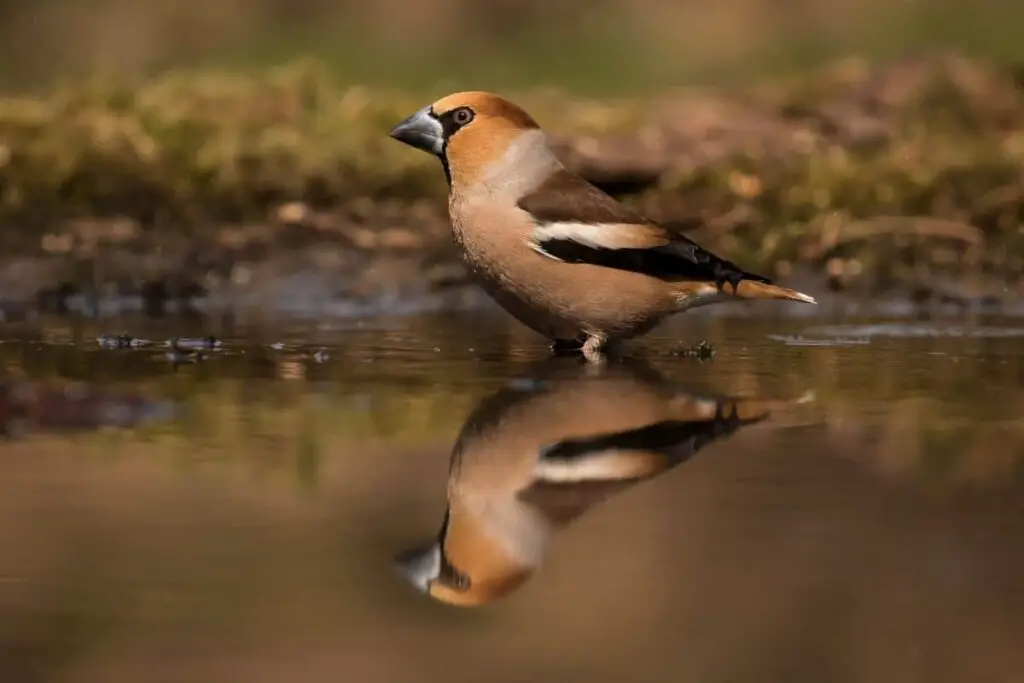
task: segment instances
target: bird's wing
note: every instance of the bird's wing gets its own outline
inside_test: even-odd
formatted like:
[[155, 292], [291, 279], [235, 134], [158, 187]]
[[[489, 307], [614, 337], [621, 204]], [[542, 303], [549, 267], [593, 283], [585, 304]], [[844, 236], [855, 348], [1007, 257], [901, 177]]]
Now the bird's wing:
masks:
[[562, 169], [517, 202], [518, 207], [530, 215], [535, 225], [528, 246], [550, 258], [569, 263], [584, 263], [640, 273], [667, 280], [695, 280], [713, 282], [720, 287], [727, 281], [735, 287], [742, 278], [770, 284], [768, 279], [748, 272], [704, 249], [691, 240], [651, 222], [580, 177]]
[[519, 493], [520, 499], [536, 506], [553, 521], [563, 523], [570, 521], [601, 500], [640, 481], [654, 476], [687, 460], [712, 442], [730, 435], [740, 428], [760, 422], [769, 416], [768, 411], [749, 417], [740, 417], [735, 400], [725, 399], [716, 402], [714, 413], [701, 416], [694, 413], [692, 418], [660, 421], [632, 429], [558, 441], [542, 449], [536, 465], [532, 485]]
[[605, 480], [576, 482], [572, 484], [554, 483], [538, 480], [518, 493], [518, 499], [539, 511], [547, 520], [556, 525], [568, 524], [602, 501], [634, 485], [637, 480]]
[[726, 413], [724, 403], [719, 403], [714, 413], [704, 418], [665, 420], [634, 429], [579, 439], [566, 439], [544, 449], [535, 472], [535, 477], [551, 482], [565, 482], [610, 479], [630, 479], [652, 475], [663, 469], [684, 462], [710, 443], [731, 434], [741, 427], [767, 419], [767, 412], [744, 420], [735, 413], [735, 404], [730, 402], [731, 409]]

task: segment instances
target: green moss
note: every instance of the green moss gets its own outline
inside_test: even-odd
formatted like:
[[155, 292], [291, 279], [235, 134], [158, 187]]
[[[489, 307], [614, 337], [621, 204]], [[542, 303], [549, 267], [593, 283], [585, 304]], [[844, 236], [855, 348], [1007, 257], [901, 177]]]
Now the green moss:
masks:
[[[396, 92], [337, 87], [316, 63], [304, 62], [252, 76], [213, 72], [170, 73], [134, 88], [99, 80], [61, 89], [44, 99], [0, 99], [0, 180], [0, 218], [42, 213], [125, 213], [146, 219], [161, 211], [228, 219], [259, 216], [269, 205], [300, 198], [321, 205], [343, 203], [358, 197], [439, 197], [444, 183], [433, 161], [388, 139], [388, 129], [424, 102]], [[591, 129], [602, 123], [590, 110], [573, 118]], [[553, 110], [552, 95], [538, 94], [537, 108]]]
[[[766, 130], [751, 136], [727, 119], [713, 144], [724, 145], [727, 152], [701, 162], [699, 152], [710, 134], [666, 113], [650, 100], [583, 99], [552, 90], [508, 93], [538, 118], [555, 138], [572, 143], [592, 134], [621, 133], [634, 160], [645, 161], [644, 131], [661, 131], [661, 151], [671, 162], [659, 180], [631, 199], [659, 218], [676, 221], [681, 197], [702, 226], [725, 222], [703, 236], [711, 245], [754, 266], [849, 257], [868, 263], [879, 244], [874, 230], [870, 239], [840, 237], [861, 223], [894, 216], [939, 218], [983, 231], [987, 251], [981, 262], [1012, 270], [1004, 254], [1019, 248], [1024, 203], [1018, 182], [1024, 161], [1024, 102], [1016, 75], [1009, 69], [942, 55], [876, 69], [850, 61], [790, 81], [708, 96], [733, 114]], [[36, 225], [69, 216], [126, 215], [141, 222], [185, 227], [211, 221], [262, 220], [282, 202], [298, 200], [315, 207], [338, 207], [354, 201], [429, 199], [440, 208], [444, 182], [434, 161], [387, 138], [388, 128], [432, 96], [338, 85], [318, 62], [303, 61], [255, 75], [209, 71], [168, 73], [134, 86], [102, 79], [63, 87], [45, 97], [0, 99], [0, 221], [8, 225]], [[883, 235], [933, 248], [933, 233], [910, 226]], [[668, 98], [684, 109], [692, 100], [684, 93]], [[941, 239], [963, 240], [949, 229]]]

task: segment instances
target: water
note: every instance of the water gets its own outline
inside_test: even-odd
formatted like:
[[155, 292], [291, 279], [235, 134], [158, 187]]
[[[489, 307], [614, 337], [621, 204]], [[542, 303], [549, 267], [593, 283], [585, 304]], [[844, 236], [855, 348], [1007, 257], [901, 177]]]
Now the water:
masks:
[[[6, 328], [0, 349], [6, 384], [0, 419], [9, 436], [0, 449], [0, 666], [5, 681], [520, 681], [1019, 681], [1024, 675], [1024, 383], [1024, 323], [1010, 318], [933, 322], [879, 319], [693, 317], [672, 323], [631, 348], [638, 359], [594, 371], [567, 360], [548, 360], [545, 347], [500, 316], [449, 315], [325, 324], [144, 323], [141, 319], [82, 323], [54, 320]], [[476, 495], [499, 506], [515, 472], [496, 465], [581, 430], [616, 431], [622, 459], [585, 466], [591, 477], [655, 462], [621, 440], [627, 424], [675, 420], [701, 447], [681, 464], [633, 486], [601, 489], [605, 501], [587, 508], [594, 492], [554, 487], [532, 493], [536, 508], [580, 515], [554, 534], [537, 570], [508, 595], [476, 608], [454, 608], [418, 592], [393, 566], [397, 554], [433, 541], [443, 520], [450, 448], [471, 411], [503, 389], [470, 444], [477, 466]], [[223, 344], [200, 359], [185, 353], [170, 363], [166, 338], [212, 335]], [[137, 348], [101, 349], [96, 336], [126, 332], [154, 343]], [[457, 551], [462, 563], [487, 560], [486, 538], [463, 538]], [[673, 351], [705, 338], [716, 353], [706, 362]], [[713, 419], [717, 399], [721, 416], [764, 417], [760, 422], [723, 428]], [[691, 455], [675, 440], [664, 453]]]

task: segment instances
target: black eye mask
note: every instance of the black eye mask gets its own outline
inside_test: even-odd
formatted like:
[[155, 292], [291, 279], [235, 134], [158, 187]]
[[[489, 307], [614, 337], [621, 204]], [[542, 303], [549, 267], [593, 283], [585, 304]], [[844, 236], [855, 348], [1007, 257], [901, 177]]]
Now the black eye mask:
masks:
[[447, 147], [450, 140], [456, 133], [474, 120], [476, 114], [468, 107], [457, 107], [437, 117], [442, 127], [444, 142], [439, 156], [447, 182], [450, 188], [452, 183], [451, 171], [447, 157]]

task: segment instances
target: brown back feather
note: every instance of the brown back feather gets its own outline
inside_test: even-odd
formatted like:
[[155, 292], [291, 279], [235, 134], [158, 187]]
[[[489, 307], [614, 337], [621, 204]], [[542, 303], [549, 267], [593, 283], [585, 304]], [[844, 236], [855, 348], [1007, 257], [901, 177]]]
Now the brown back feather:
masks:
[[575, 482], [562, 484], [537, 481], [518, 494], [519, 499], [535, 508], [554, 525], [559, 527], [567, 525], [575, 520], [592, 507], [612, 496], [633, 486], [645, 477], [639, 477], [635, 479]]
[[566, 170], [560, 170], [552, 175], [532, 192], [525, 195], [517, 203], [518, 207], [532, 215], [539, 223], [572, 222], [595, 224], [650, 224], [643, 216], [619, 202], [582, 178]]
[[672, 232], [647, 219], [580, 177], [566, 170], [561, 170], [517, 202], [517, 206], [531, 215], [538, 224], [561, 222], [614, 225], [635, 225], [644, 227], [646, 246], [641, 248], [620, 248], [599, 249], [567, 239], [547, 240], [542, 246], [547, 253], [568, 262], [584, 262], [643, 273], [668, 280], [687, 280], [710, 281], [720, 285], [729, 281], [735, 289], [741, 278], [769, 284], [771, 279], [743, 270], [729, 261], [706, 250], [684, 235]]

